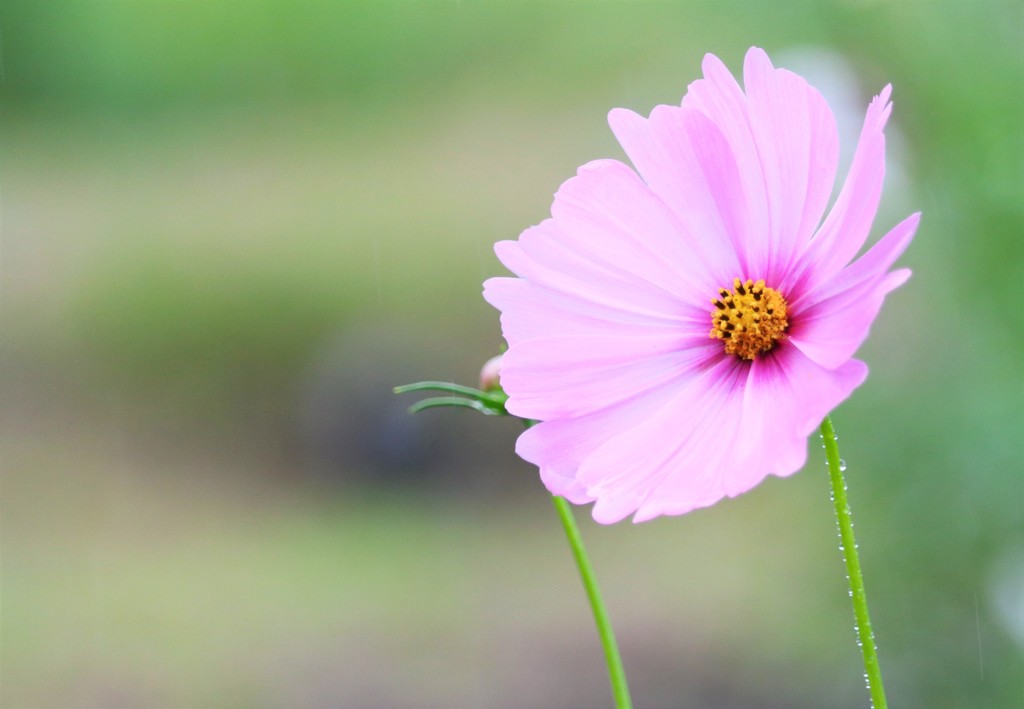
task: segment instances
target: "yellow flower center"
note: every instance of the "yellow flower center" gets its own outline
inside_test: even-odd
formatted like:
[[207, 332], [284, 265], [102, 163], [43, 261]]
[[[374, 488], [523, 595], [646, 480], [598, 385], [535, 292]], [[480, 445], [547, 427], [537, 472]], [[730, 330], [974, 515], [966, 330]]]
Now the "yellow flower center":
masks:
[[725, 352], [752, 361], [756, 356], [770, 351], [784, 335], [788, 325], [786, 301], [778, 291], [766, 286], [764, 280], [753, 281], [749, 279], [745, 281], [735, 278], [732, 289], [719, 289], [719, 298], [712, 300], [716, 310], [712, 311], [712, 327], [709, 337], [723, 341]]

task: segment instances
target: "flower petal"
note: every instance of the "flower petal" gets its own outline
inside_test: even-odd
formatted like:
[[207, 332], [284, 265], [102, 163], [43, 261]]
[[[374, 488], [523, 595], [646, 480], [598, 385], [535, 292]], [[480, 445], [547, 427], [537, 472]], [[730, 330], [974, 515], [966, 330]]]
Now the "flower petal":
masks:
[[548, 219], [522, 233], [518, 241], [502, 241], [495, 244], [495, 251], [501, 262], [515, 274], [551, 291], [590, 301], [596, 304], [640, 316], [657, 318], [670, 317], [679, 310], [679, 299], [634, 276], [606, 267], [586, 252], [581, 252], [566, 246], [566, 240], [554, 220]]
[[595, 500], [587, 494], [586, 489], [577, 479], [577, 472], [582, 461], [607, 440], [643, 420], [659, 409], [676, 391], [671, 388], [660, 388], [612, 407], [576, 418], [542, 421], [521, 434], [516, 445], [516, 453], [523, 459], [538, 465], [543, 483], [552, 494], [564, 496], [576, 505]]
[[774, 356], [756, 360], [744, 370], [742, 377], [726, 389], [727, 400], [707, 411], [699, 423], [708, 431], [708, 435], [691, 439], [688, 450], [674, 461], [672, 471], [647, 493], [634, 518], [637, 523], [658, 516], [680, 514], [715, 502], [725, 496], [734, 497], [751, 489], [769, 475], [788, 476], [801, 468], [806, 460], [807, 438], [828, 412], [846, 398], [866, 378], [867, 368], [862, 362], [850, 360], [836, 370], [827, 370], [814, 363], [794, 348], [788, 348]]
[[615, 109], [609, 113], [609, 123], [618, 140], [650, 188], [672, 212], [680, 224], [695, 266], [694, 285], [712, 296], [720, 286], [744, 272], [743, 253], [738, 247], [741, 231], [746, 232], [747, 208], [738, 168], [727, 143], [718, 128], [702, 114], [677, 107], [657, 106], [648, 120], [626, 109]]
[[891, 111], [889, 100], [891, 86], [887, 85], [869, 106], [849, 173], [836, 202], [816, 235], [809, 243], [800, 258], [804, 267], [792, 273], [783, 286], [787, 292], [800, 292], [830, 278], [843, 268], [859, 251], [867, 238], [878, 208], [885, 171], [884, 158], [885, 143], [884, 128]]
[[762, 160], [759, 154], [751, 125], [747, 98], [733, 76], [719, 58], [711, 54], [706, 54], [702, 63], [704, 78], [691, 83], [682, 102], [683, 108], [694, 109], [706, 117], [721, 133], [737, 168], [742, 187], [743, 218], [739, 221], [747, 227], [734, 235], [734, 246], [739, 251], [744, 271], [735, 275], [753, 278], [766, 277], [768, 245], [765, 238], [769, 231], [769, 214]]
[[724, 495], [718, 466], [723, 454], [722, 441], [729, 441], [735, 434], [740, 421], [737, 392], [742, 392], [742, 383], [748, 368], [733, 358], [722, 358], [718, 364], [691, 378], [675, 391], [674, 397], [646, 420], [611, 437], [583, 461], [576, 477], [596, 501], [592, 516], [600, 523], [613, 523], [636, 511], [649, 499], [660, 505], [664, 498], [650, 494], [668, 480], [677, 485], [672, 501], [680, 513], [712, 504]]
[[751, 48], [747, 53], [744, 66], [744, 77], [750, 125], [764, 177], [769, 215], [768, 234], [756, 235], [757, 241], [767, 246], [766, 263], [759, 275], [770, 282], [780, 283], [798, 253], [807, 244], [821, 220], [833, 187], [838, 157], [838, 135], [834, 115], [820, 94], [801, 77], [782, 69], [775, 69], [763, 49]]
[[495, 277], [484, 282], [484, 299], [501, 311], [502, 333], [510, 347], [528, 339], [569, 334], [586, 335], [604, 335], [612, 328], [626, 336], [640, 335], [662, 331], [678, 332], [692, 323], [704, 325], [706, 317], [691, 321], [681, 315], [641, 314], [599, 303], [577, 295], [558, 292], [521, 278]]
[[627, 334], [610, 327], [602, 335], [567, 335], [538, 338], [521, 342], [507, 351], [502, 360], [500, 377], [503, 388], [509, 396], [506, 407], [510, 413], [523, 418], [544, 420], [580, 416], [637, 396], [657, 387], [671, 385], [704, 362], [721, 356], [721, 347], [704, 333], [688, 339], [672, 332], [652, 332], [645, 335]]
[[735, 467], [725, 481], [725, 492], [731, 497], [749, 490], [769, 474], [785, 477], [799, 470], [805, 463], [808, 436], [816, 430], [825, 416], [852, 393], [867, 377], [867, 367], [862, 361], [850, 360], [832, 371], [822, 367], [792, 347], [782, 347], [770, 356], [753, 361], [744, 393], [742, 435], [737, 442]]
[[835, 368], [851, 357], [867, 337], [871, 326], [880, 309], [886, 294], [904, 282], [911, 275], [907, 269], [886, 273], [888, 269], [908, 246], [914, 235], [920, 218], [919, 213], [915, 213], [895, 227], [858, 260], [841, 271], [833, 278], [807, 294], [794, 304], [790, 330], [787, 334], [791, 343], [820, 365], [830, 368]]
[[714, 293], [713, 280], [687, 245], [685, 228], [629, 167], [616, 161], [600, 160], [581, 167], [577, 176], [563, 183], [552, 204], [552, 218], [523, 232], [518, 241], [499, 242], [495, 248], [500, 260], [513, 272], [548, 288], [637, 313], [654, 316], [687, 313], [693, 318], [704, 312], [709, 295]]
[[[681, 514], [748, 491], [769, 474], [784, 476], [796, 471], [805, 463], [807, 438], [825, 415], [849, 395], [866, 377], [867, 367], [854, 359], [832, 371], [819, 366], [792, 347], [787, 352], [746, 365], [727, 358], [692, 380], [641, 424], [626, 428], [589, 451], [576, 451], [576, 458], [583, 458], [576, 473], [564, 467], [558, 477], [583, 497], [597, 500], [592, 514], [597, 522], [613, 523], [636, 511], [636, 523], [664, 514]], [[575, 423], [578, 432], [589, 428]], [[591, 446], [601, 438], [591, 438]]]
[[[704, 241], [711, 240], [720, 248], [727, 244], [738, 253], [739, 269], [718, 278], [718, 286], [739, 275], [779, 283], [820, 222], [832, 189], [838, 153], [838, 140], [834, 117], [821, 95], [796, 74], [773, 67], [763, 49], [751, 48], [745, 59], [746, 96], [719, 58], [707, 54], [703, 64], [705, 78], [691, 84], [680, 108], [657, 106], [647, 120], [620, 108], [608, 116], [614, 133], [648, 184]], [[732, 258], [703, 246], [716, 262], [732, 263]]]
[[703, 311], [707, 290], [697, 285], [709, 280], [707, 272], [689, 246], [694, 240], [681, 223], [631, 168], [616, 160], [598, 160], [579, 168], [577, 176], [565, 182], [556, 193], [551, 212], [566, 247], [589, 255], [607, 269], [626, 272], [632, 277], [679, 297], [683, 301], [699, 302]]

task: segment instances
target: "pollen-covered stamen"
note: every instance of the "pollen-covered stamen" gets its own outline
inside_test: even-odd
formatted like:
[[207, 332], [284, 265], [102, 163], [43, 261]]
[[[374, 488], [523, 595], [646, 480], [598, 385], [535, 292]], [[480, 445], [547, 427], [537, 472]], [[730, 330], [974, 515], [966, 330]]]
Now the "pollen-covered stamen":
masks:
[[723, 340], [726, 353], [735, 355], [746, 360], [753, 360], [757, 355], [769, 352], [784, 335], [788, 325], [786, 301], [778, 291], [766, 286], [763, 280], [754, 281], [750, 279], [743, 281], [736, 277], [732, 289], [719, 289], [719, 298], [711, 300], [716, 310], [711, 311], [712, 327], [709, 337]]

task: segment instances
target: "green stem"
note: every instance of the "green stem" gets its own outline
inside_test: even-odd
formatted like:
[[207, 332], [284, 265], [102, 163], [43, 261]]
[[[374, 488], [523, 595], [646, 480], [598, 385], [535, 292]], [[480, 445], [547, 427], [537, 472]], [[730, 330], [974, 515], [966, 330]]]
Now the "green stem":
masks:
[[831, 482], [834, 506], [847, 570], [859, 644], [862, 649], [866, 680], [874, 709], [883, 709], [887, 706], [874, 636], [871, 625], [862, 573], [853, 528], [852, 515], [846, 493], [846, 485], [842, 474], [843, 464], [840, 457], [836, 437], [830, 418], [826, 415], [820, 429], [826, 453]]
[[[571, 505], [563, 496], [553, 496], [552, 500], [560, 519], [581, 578], [592, 612], [604, 652], [616, 709], [632, 709], [632, 703], [624, 669], [612, 626], [598, 586], [595, 573], [585, 549], [581, 534], [572, 512]], [[524, 425], [528, 428], [539, 423], [535, 420], [523, 419]]]
[[620, 709], [631, 709], [632, 705], [624, 669], [609, 617], [599, 590], [593, 568], [585, 550], [580, 532], [574, 518], [570, 504], [564, 497], [553, 496], [553, 502], [560, 518], [581, 577], [593, 614], [603, 648], [616, 707]]

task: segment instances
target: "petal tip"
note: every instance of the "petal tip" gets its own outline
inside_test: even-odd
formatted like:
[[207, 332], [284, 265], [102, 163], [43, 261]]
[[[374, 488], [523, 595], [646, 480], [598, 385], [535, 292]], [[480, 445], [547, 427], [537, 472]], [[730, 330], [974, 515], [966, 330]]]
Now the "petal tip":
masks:
[[775, 69], [766, 51], [762, 48], [755, 45], [750, 47], [746, 52], [744, 60], [745, 68], [748, 66], [755, 67], [759, 65], [770, 70]]
[[600, 503], [600, 498], [592, 510], [592, 518], [601, 525], [611, 525], [619, 522], [629, 515], [629, 512], [623, 512], [616, 510], [602, 509]]

